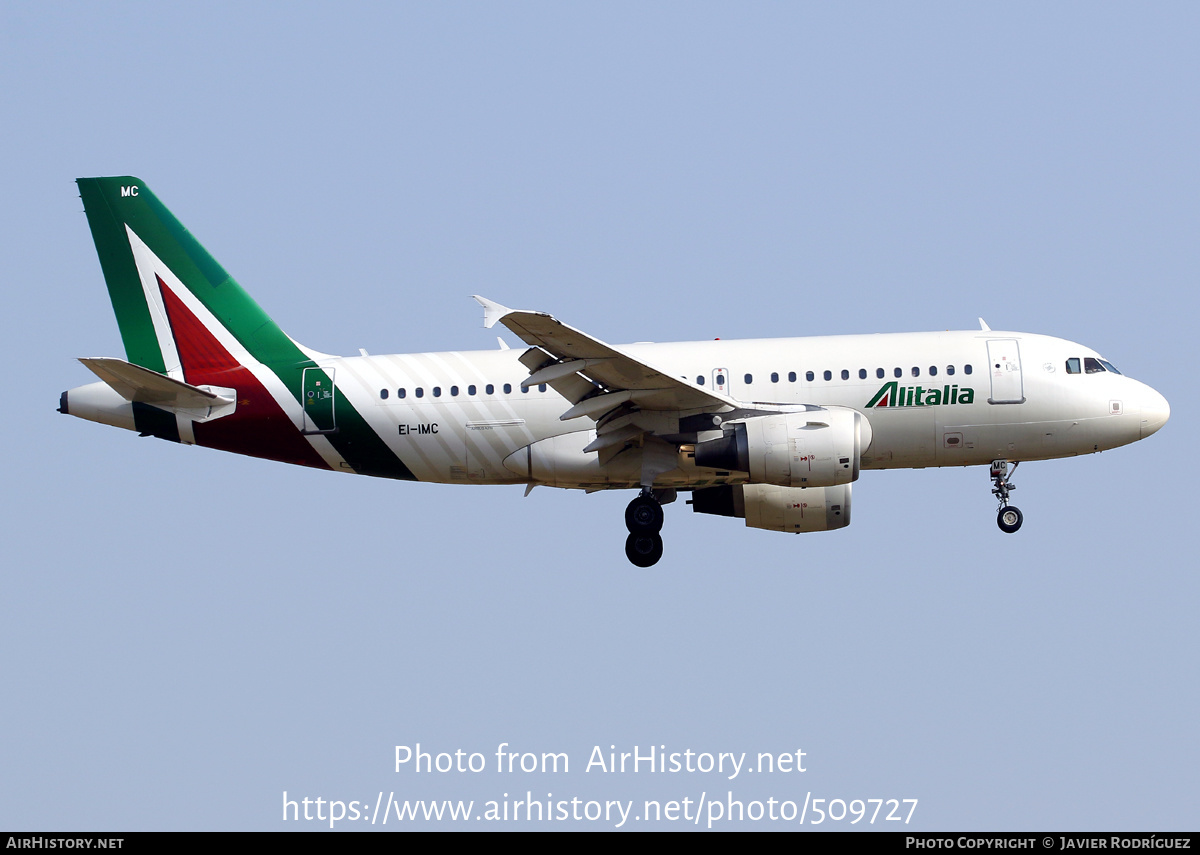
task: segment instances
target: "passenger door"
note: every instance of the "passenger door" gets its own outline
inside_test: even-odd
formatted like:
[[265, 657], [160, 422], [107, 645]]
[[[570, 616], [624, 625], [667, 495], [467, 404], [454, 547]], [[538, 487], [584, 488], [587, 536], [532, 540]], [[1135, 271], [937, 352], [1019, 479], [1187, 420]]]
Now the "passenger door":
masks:
[[989, 372], [991, 379], [991, 394], [988, 400], [988, 404], [1020, 404], [1025, 402], [1018, 342], [1014, 338], [1001, 340], [989, 340], [987, 344], [989, 359]]

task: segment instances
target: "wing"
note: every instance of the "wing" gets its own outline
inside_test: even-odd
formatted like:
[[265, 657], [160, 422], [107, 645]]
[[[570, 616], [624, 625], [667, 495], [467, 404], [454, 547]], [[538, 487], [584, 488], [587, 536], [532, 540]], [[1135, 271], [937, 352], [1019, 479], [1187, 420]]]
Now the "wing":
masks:
[[520, 359], [532, 374], [522, 384], [523, 388], [547, 382], [573, 404], [559, 417], [563, 421], [588, 416], [597, 423], [597, 437], [584, 451], [599, 451], [637, 440], [643, 433], [668, 438], [717, 428], [723, 419], [742, 417], [758, 409], [747, 409], [735, 399], [692, 384], [582, 332], [545, 313], [510, 309], [480, 296], [474, 297], [485, 309], [485, 327], [500, 322], [532, 347]]

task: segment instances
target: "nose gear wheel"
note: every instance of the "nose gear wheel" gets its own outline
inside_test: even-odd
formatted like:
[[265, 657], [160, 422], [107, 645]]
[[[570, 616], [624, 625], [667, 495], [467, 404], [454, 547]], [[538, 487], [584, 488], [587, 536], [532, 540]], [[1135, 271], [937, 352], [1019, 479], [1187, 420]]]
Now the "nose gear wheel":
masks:
[[997, 498], [999, 505], [997, 516], [997, 525], [1004, 533], [1014, 533], [1019, 530], [1023, 522], [1023, 513], [1017, 508], [1009, 504], [1009, 495], [1016, 487], [1009, 478], [1019, 465], [1019, 461], [1014, 462], [1010, 471], [1007, 460], [994, 460], [991, 465], [991, 479], [993, 483], [992, 493]]

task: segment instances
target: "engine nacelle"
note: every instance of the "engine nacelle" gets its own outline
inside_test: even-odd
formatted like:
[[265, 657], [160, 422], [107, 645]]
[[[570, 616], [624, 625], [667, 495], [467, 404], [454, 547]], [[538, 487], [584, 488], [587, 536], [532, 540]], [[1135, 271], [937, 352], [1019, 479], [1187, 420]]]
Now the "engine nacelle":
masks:
[[691, 503], [694, 512], [744, 518], [747, 527], [796, 533], [832, 530], [845, 527], [850, 524], [851, 484], [826, 487], [793, 488], [767, 484], [725, 485], [724, 486], [694, 490]]
[[858, 412], [844, 408], [826, 408], [812, 411], [756, 417], [726, 425], [723, 438], [697, 443], [695, 447], [695, 463], [700, 467], [748, 472], [752, 482], [790, 487], [823, 487], [847, 484], [859, 478], [861, 453], [869, 447], [872, 435], [869, 422]]

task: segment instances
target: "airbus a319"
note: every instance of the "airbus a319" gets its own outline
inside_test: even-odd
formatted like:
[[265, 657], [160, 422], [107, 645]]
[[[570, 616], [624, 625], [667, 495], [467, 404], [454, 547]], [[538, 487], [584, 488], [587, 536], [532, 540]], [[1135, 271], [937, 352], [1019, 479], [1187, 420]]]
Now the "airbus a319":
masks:
[[693, 512], [742, 518], [747, 526], [780, 532], [816, 532], [846, 527], [851, 519], [851, 488], [862, 470], [988, 465], [1000, 529], [1011, 534], [1022, 526], [1022, 513], [1009, 502], [1015, 462], [1066, 457], [1110, 449], [1147, 437], [1165, 425], [1171, 411], [1165, 398], [1083, 345], [1044, 335], [981, 329], [971, 331], [609, 345], [542, 312], [511, 309], [478, 295], [487, 327], [500, 323], [526, 344], [524, 349], [387, 355], [334, 356], [307, 348], [286, 335], [137, 178], [108, 176], [77, 181], [127, 356], [80, 359], [101, 381], [61, 393], [60, 412], [161, 438], [328, 470], [402, 480], [639, 491], [625, 512], [627, 558], [639, 567], [654, 565], [663, 554], [663, 506], [688, 492]]

